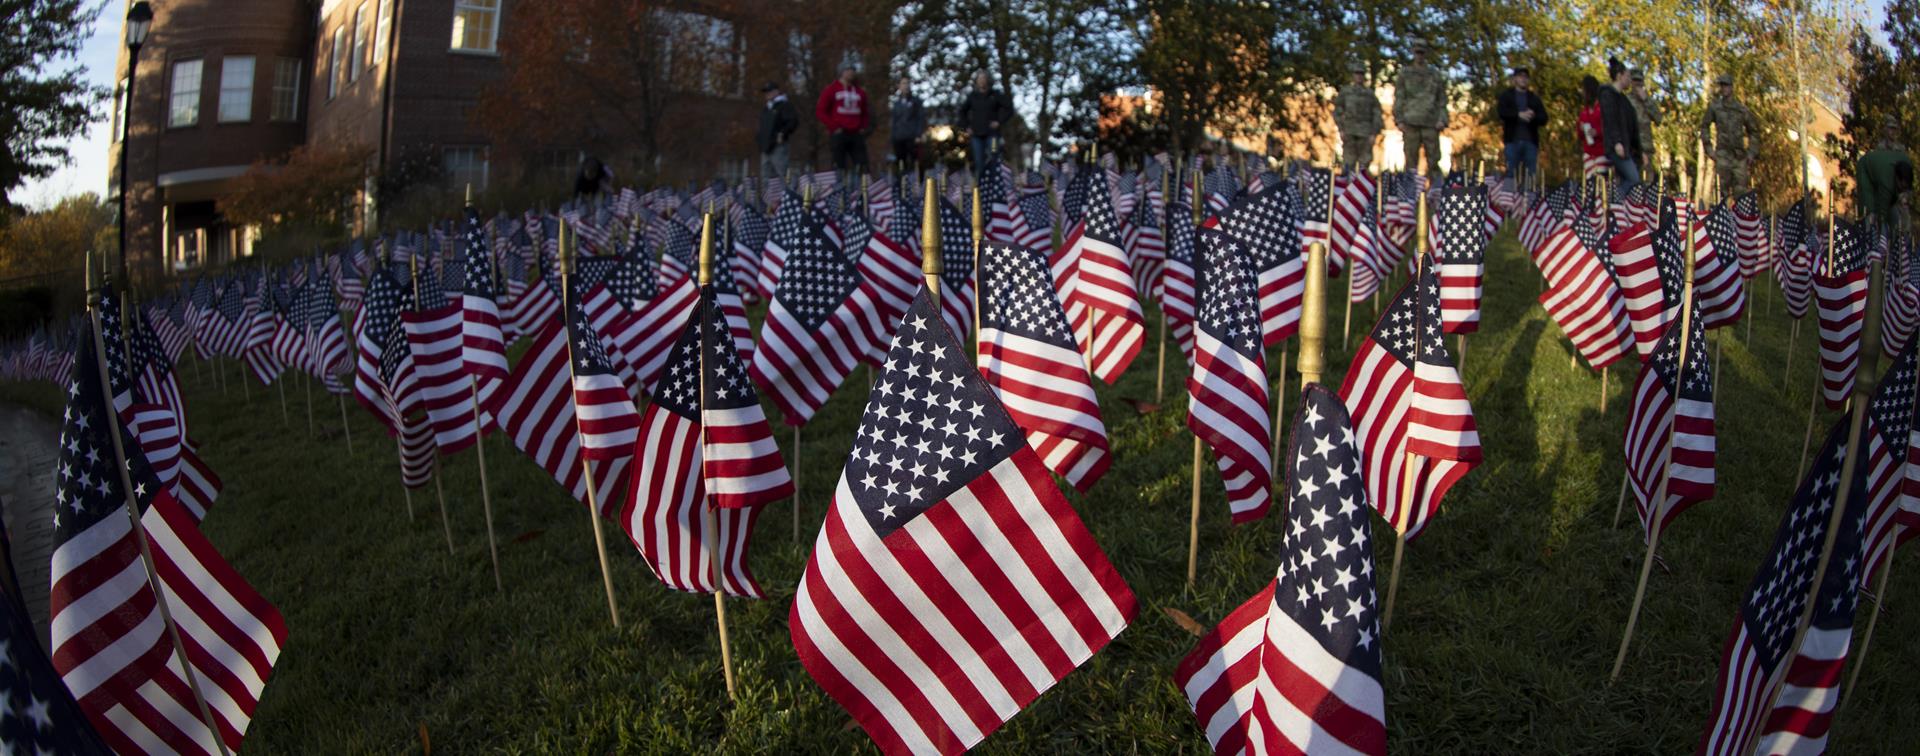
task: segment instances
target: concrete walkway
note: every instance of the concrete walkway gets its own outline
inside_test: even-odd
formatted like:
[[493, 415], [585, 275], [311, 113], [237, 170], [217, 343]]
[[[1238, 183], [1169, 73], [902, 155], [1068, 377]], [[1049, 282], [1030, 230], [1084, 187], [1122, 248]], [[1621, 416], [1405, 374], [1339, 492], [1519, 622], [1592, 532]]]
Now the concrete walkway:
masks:
[[30, 615], [38, 630], [43, 647], [50, 641], [48, 627], [50, 561], [54, 534], [52, 511], [54, 489], [53, 474], [57, 459], [59, 429], [50, 418], [19, 405], [0, 403], [0, 509], [11, 541], [13, 565]]

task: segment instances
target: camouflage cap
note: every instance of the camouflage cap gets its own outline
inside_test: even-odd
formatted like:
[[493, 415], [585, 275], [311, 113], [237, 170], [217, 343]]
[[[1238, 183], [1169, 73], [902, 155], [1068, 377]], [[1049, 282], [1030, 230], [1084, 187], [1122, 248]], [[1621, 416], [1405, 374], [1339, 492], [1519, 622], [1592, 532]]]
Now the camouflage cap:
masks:
[[1728, 74], [1722, 73], [1716, 77], [1716, 84], [1721, 85], [1733, 85], [1733, 78]]
[[1425, 39], [1420, 37], [1413, 37], [1408, 40], [1408, 49], [1415, 52], [1425, 52], [1430, 49]]
[[1352, 60], [1346, 65], [1347, 70], [1352, 73], [1367, 73], [1367, 66], [1365, 62], [1360, 60]]
[[1645, 77], [1642, 69], [1635, 68], [1630, 71], [1630, 79], [1637, 82], [1644, 82]]

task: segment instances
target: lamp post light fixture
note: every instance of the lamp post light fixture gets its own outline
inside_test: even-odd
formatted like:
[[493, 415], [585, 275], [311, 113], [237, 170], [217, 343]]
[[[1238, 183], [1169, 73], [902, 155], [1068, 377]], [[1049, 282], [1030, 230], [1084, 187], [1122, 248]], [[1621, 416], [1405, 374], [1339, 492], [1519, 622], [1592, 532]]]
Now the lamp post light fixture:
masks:
[[119, 271], [122, 285], [130, 291], [131, 283], [128, 270], [127, 253], [127, 216], [131, 205], [129, 181], [129, 152], [132, 115], [134, 108], [134, 87], [137, 80], [137, 69], [140, 50], [150, 34], [154, 14], [149, 0], [139, 0], [131, 5], [126, 16], [124, 31], [128, 55], [127, 83], [123, 94], [125, 101], [121, 108], [120, 160], [119, 173], [120, 209], [118, 225], [119, 247]]

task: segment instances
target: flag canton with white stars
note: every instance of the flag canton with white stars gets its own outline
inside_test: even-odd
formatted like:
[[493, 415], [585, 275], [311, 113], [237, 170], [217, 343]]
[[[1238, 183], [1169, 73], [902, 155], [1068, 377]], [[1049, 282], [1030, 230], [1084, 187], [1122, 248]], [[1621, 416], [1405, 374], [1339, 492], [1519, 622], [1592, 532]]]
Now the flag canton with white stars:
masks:
[[1572, 225], [1575, 233], [1585, 248], [1599, 258], [1610, 274], [1615, 272], [1610, 248], [1608, 244], [1609, 235], [1603, 219], [1597, 218], [1584, 212], [1574, 214]]
[[1194, 244], [1195, 236], [1191, 205], [1184, 202], [1174, 202], [1169, 205], [1165, 232], [1167, 260], [1182, 262], [1191, 266], [1194, 260]]
[[642, 302], [650, 301], [658, 295], [658, 284], [654, 257], [641, 243], [630, 246], [615, 258], [607, 282], [608, 289], [622, 305], [631, 308]]
[[899, 199], [890, 217], [887, 232], [893, 241], [899, 244], [912, 246], [918, 244], [921, 219], [923, 212], [923, 203], [918, 193], [912, 191], [910, 185], [904, 185], [898, 193]]
[[1238, 245], [1241, 253], [1247, 255], [1256, 270], [1269, 270], [1288, 261], [1298, 258], [1301, 253], [1297, 190], [1290, 184], [1284, 182], [1243, 199], [1227, 210], [1219, 220], [1217, 229]]
[[1750, 191], [1736, 198], [1733, 207], [1734, 211], [1740, 215], [1750, 217], [1758, 217], [1760, 213], [1760, 206], [1757, 192]]
[[1439, 236], [1438, 256], [1443, 262], [1471, 264], [1483, 262], [1486, 241], [1485, 220], [1487, 196], [1484, 186], [1448, 188], [1438, 193], [1437, 202], [1438, 211], [1435, 219]]
[[1303, 195], [1303, 205], [1313, 210], [1307, 217], [1319, 220], [1324, 219], [1326, 213], [1331, 204], [1331, 185], [1332, 173], [1329, 169], [1310, 168], [1300, 173], [1300, 189]]
[[1663, 202], [1660, 213], [1657, 230], [1652, 241], [1664, 302], [1668, 308], [1678, 308], [1686, 277], [1686, 247], [1683, 241], [1682, 217], [1675, 210], [1673, 202]]
[[1257, 280], [1247, 265], [1245, 245], [1217, 229], [1203, 229], [1195, 267], [1195, 288], [1198, 299], [1195, 325], [1249, 359], [1260, 359], [1263, 335], [1257, 301]]
[[1109, 186], [1102, 169], [1089, 170], [1090, 178], [1086, 195], [1085, 228], [1083, 232], [1086, 236], [1116, 244], [1121, 243], [1121, 228], [1120, 221], [1116, 214]]
[[698, 239], [692, 230], [684, 223], [677, 220], [670, 219], [663, 221], [668, 227], [665, 254], [691, 269], [698, 264]]
[[[303, 310], [306, 325], [313, 327], [323, 327], [338, 314], [338, 308], [331, 290], [322, 279], [310, 279], [305, 286], [305, 298]], [[493, 297], [489, 288], [488, 298]]]
[[390, 387], [409, 349], [405, 341], [403, 328], [399, 316], [402, 300], [400, 284], [387, 271], [377, 270], [372, 274], [361, 317], [365, 318], [364, 332], [367, 338], [380, 347], [381, 351], [379, 368], [382, 382]]
[[1216, 163], [1212, 172], [1207, 175], [1204, 184], [1205, 191], [1211, 195], [1218, 195], [1230, 201], [1234, 200], [1239, 193], [1241, 188], [1237, 177], [1223, 161]]
[[996, 163], [983, 170], [979, 184], [979, 192], [981, 200], [985, 207], [991, 208], [996, 205], [1006, 203], [1011, 193], [1011, 188], [1009, 182], [1008, 173], [1003, 166]]
[[79, 711], [61, 677], [40, 647], [33, 624], [18, 596], [0, 587], [0, 747], [8, 754], [57, 754], [61, 756], [111, 753], [98, 739], [85, 716]]
[[1831, 275], [1839, 276], [1863, 269], [1867, 266], [1870, 248], [1869, 232], [1863, 226], [1847, 221], [1837, 221], [1833, 230], [1832, 270]]
[[223, 288], [218, 307], [218, 312], [222, 318], [230, 323], [238, 323], [245, 311], [246, 292], [247, 286], [244, 279], [235, 279], [228, 282]]
[[[123, 334], [120, 303], [109, 281], [98, 290], [100, 298], [97, 306], [108, 365], [109, 380], [113, 396], [122, 396], [131, 391], [133, 386], [133, 366], [129, 361]], [[91, 350], [93, 345], [89, 342], [81, 345], [83, 349]]]
[[1676, 393], [1680, 398], [1703, 402], [1711, 402], [1713, 398], [1713, 374], [1706, 343], [1704, 321], [1699, 315], [1699, 306], [1696, 300], [1694, 315], [1691, 319], [1685, 367], [1685, 384], [1675, 392], [1679, 377], [1679, 354], [1680, 322], [1677, 318], [1667, 327], [1648, 362], [1670, 393]]
[[849, 260], [857, 261], [864, 252], [873, 234], [871, 224], [855, 205], [840, 215], [838, 224], [842, 233], [842, 251]]
[[131, 368], [137, 372], [150, 369], [163, 376], [170, 371], [170, 365], [166, 358], [158, 337], [150, 326], [144, 314], [136, 313], [130, 324], [130, 339], [129, 348], [132, 359]]
[[937, 217], [942, 259], [942, 277], [951, 289], [960, 289], [972, 278], [974, 251], [970, 218], [951, 202], [939, 199]]
[[1401, 362], [1411, 368], [1415, 357], [1430, 365], [1452, 366], [1445, 348], [1439, 304], [1438, 280], [1431, 266], [1424, 266], [1418, 280], [1405, 284], [1376, 326], [1373, 339]]
[[775, 299], [799, 321], [805, 331], [816, 331], [859, 286], [860, 280], [858, 272], [844, 256], [831, 248], [831, 243], [821, 228], [808, 221], [797, 236], [787, 240], [787, 254], [775, 292]]
[[736, 204], [731, 222], [733, 227], [733, 238], [735, 242], [749, 249], [758, 250], [765, 242], [769, 232], [769, 224], [765, 216], [758, 210], [746, 204]]
[[855, 504], [881, 538], [886, 537], [1023, 447], [1027, 442], [949, 330], [942, 325], [940, 315], [922, 290], [905, 316], [871, 394], [844, 475]]
[[[1797, 490], [1771, 550], [1754, 577], [1741, 608], [1741, 618], [1764, 669], [1772, 669], [1782, 661], [1795, 634], [1827, 536], [1827, 528], [1838, 491], [1845, 454], [1846, 422], [1835, 426], [1814, 465]], [[1857, 502], [1865, 499], [1865, 465], [1858, 466], [1849, 499]]]
[[1723, 260], [1738, 260], [1738, 227], [1732, 210], [1722, 206], [1715, 206], [1709, 212], [1705, 221], [1707, 235], [1717, 256]]
[[1896, 359], [1880, 382], [1868, 409], [1871, 426], [1886, 447], [1888, 457], [1896, 462], [1906, 460], [1915, 396], [1916, 350], [1920, 348], [1920, 340], [1910, 339], [1906, 347]]
[[1053, 288], [1045, 260], [1040, 253], [1021, 246], [999, 242], [987, 242], [982, 245], [982, 280], [986, 295], [983, 304], [981, 327], [998, 329], [1041, 341], [1071, 351], [1078, 351], [1073, 335], [1067, 330], [1065, 315]]
[[[703, 294], [698, 324], [691, 320], [674, 347], [654, 396], [656, 403], [680, 416], [698, 421], [702, 404], [696, 401], [700, 392], [700, 369], [705, 368], [705, 388], [704, 407], [708, 409], [738, 409], [756, 405], [759, 401], [746, 367], [740, 360], [727, 323], [714, 297], [715, 291], [710, 286]], [[699, 353], [701, 333], [696, 327], [705, 329], [706, 354], [703, 362]]]
[[464, 294], [493, 299], [495, 292], [492, 267], [486, 241], [485, 227], [478, 219], [477, 214], [469, 208], [466, 220], [466, 240], [464, 260]]
[[433, 261], [432, 257], [421, 257], [419, 262], [420, 268], [414, 276], [414, 285], [416, 289], [416, 307], [418, 311], [436, 310], [445, 306], [446, 301], [440, 286], [440, 280], [435, 274], [431, 266]]
[[566, 323], [573, 362], [573, 374], [577, 377], [587, 375], [612, 374], [611, 364], [604, 347], [593, 329], [586, 313], [580, 292], [584, 291], [578, 278], [568, 282], [574, 289], [567, 298], [567, 312]]
[[1370, 532], [1370, 507], [1361, 473], [1360, 459], [1347, 411], [1337, 395], [1321, 386], [1309, 388], [1295, 429], [1289, 476], [1289, 514], [1274, 593], [1275, 604], [1343, 663], [1377, 680], [1380, 674], [1378, 610]]
[[1083, 168], [1076, 171], [1068, 183], [1062, 198], [1062, 210], [1069, 223], [1077, 222], [1083, 217], [1090, 185], [1098, 168]]
[[1782, 249], [1791, 250], [1799, 246], [1806, 234], [1807, 200], [1803, 199], [1790, 206], [1786, 212], [1780, 217], [1777, 225]]
[[1565, 183], [1549, 191], [1544, 200], [1549, 216], [1556, 219], [1565, 217], [1573, 206], [1575, 199], [1575, 195], [1578, 190], [1576, 185], [1571, 183]]
[[1018, 203], [1019, 210], [1023, 215], [1030, 229], [1046, 229], [1052, 227], [1052, 211], [1047, 193], [1043, 190], [1028, 193], [1021, 197]]
[[55, 525], [57, 544], [76, 537], [108, 517], [127, 517], [125, 492], [110, 433], [119, 433], [127, 457], [126, 468], [139, 504], [144, 508], [160, 491], [159, 483], [132, 435], [126, 432], [113, 408], [105, 400], [99, 389], [98, 366], [90, 324], [81, 326], [78, 353], [67, 389], [67, 406], [62, 416], [59, 458], [55, 472], [56, 482]]
[[802, 198], [791, 190], [787, 190], [774, 215], [769, 230], [769, 241], [791, 252], [793, 246], [799, 243], [801, 238], [809, 233], [808, 226], [810, 217], [803, 205]]

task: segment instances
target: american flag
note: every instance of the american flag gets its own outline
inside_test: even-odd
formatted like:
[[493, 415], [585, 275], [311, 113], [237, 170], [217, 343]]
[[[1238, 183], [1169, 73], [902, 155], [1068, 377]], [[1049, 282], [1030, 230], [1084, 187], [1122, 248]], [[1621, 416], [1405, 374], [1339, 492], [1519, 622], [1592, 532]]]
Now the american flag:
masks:
[[1159, 290], [1159, 280], [1165, 264], [1167, 242], [1161, 228], [1159, 208], [1162, 204], [1157, 198], [1159, 193], [1157, 189], [1152, 189], [1145, 200], [1137, 204], [1125, 231], [1125, 244], [1135, 276], [1136, 291], [1151, 293]]
[[1859, 363], [1860, 344], [1869, 289], [1866, 251], [1854, 226], [1842, 223], [1836, 227], [1834, 246], [1822, 272], [1816, 272], [1811, 278], [1817, 315], [1823, 400], [1830, 411], [1842, 407], [1851, 393]]
[[1047, 468], [1084, 493], [1104, 474], [1110, 462], [1106, 432], [1084, 358], [1077, 348], [1064, 311], [1051, 284], [1043, 253], [1002, 242], [988, 242], [981, 247], [981, 280], [988, 295], [982, 304], [979, 352], [980, 369]]
[[491, 396], [500, 381], [504, 380], [508, 372], [504, 335], [497, 300], [497, 287], [484, 229], [476, 211], [468, 208], [466, 216], [463, 287], [461, 293], [462, 314], [461, 329], [462, 361], [468, 374], [481, 385], [483, 398]]
[[1751, 191], [1736, 198], [1732, 210], [1736, 231], [1736, 245], [1740, 262], [1740, 273], [1743, 279], [1750, 280], [1761, 271], [1769, 268], [1771, 264], [1772, 250], [1764, 218], [1760, 209], [1757, 193]]
[[[1867, 455], [1859, 462], [1867, 468], [1870, 501], [1863, 548], [1867, 565], [1880, 565], [1894, 547], [1920, 533], [1920, 508], [1916, 508], [1913, 494], [1920, 485], [1920, 450], [1915, 443], [1913, 417], [1916, 388], [1915, 345], [1909, 345], [1894, 357], [1892, 364], [1877, 386], [1866, 416]], [[1862, 572], [1862, 587], [1871, 577], [1873, 568]]]
[[868, 242], [874, 231], [866, 217], [855, 208], [840, 214], [833, 225], [841, 232], [840, 246], [842, 253], [857, 264], [860, 258], [866, 250]]
[[213, 353], [209, 346], [206, 328], [208, 318], [214, 314], [217, 306], [219, 293], [203, 274], [193, 285], [187, 302], [186, 317], [188, 336], [194, 346], [196, 357], [203, 361], [210, 359]]
[[[711, 283], [703, 291], [702, 304], [686, 324], [641, 420], [630, 491], [619, 516], [654, 574], [672, 589], [696, 592], [714, 591], [714, 550], [718, 551], [724, 588], [732, 595], [759, 598], [766, 595], [748, 568], [747, 555], [754, 524], [763, 505], [791, 496], [793, 485], [739, 353], [726, 348], [730, 334], [715, 299], [716, 290]], [[711, 521], [704, 515], [707, 508], [715, 510]]]
[[[39, 640], [35, 624], [9, 571], [0, 581], [0, 741], [21, 752], [86, 756], [106, 756], [112, 753], [67, 688]], [[0, 554], [13, 554], [4, 526], [0, 524]]]
[[1289, 453], [1288, 520], [1275, 579], [1200, 640], [1174, 673], [1215, 753], [1328, 753], [1381, 754], [1387, 753], [1381, 646], [1369, 517], [1360, 453], [1345, 407], [1331, 391], [1316, 384], [1307, 387]]
[[[1699, 315], [1709, 330], [1738, 323], [1746, 305], [1745, 284], [1739, 273], [1734, 225], [1729, 211], [1721, 207], [1707, 213], [1681, 199], [1673, 203], [1681, 213], [1693, 212], [1692, 245], [1696, 259], [1696, 289]], [[1714, 219], [1717, 215], [1721, 220], [1716, 224]]]
[[1249, 195], [1234, 203], [1214, 218], [1216, 228], [1244, 254], [1258, 277], [1258, 304], [1264, 346], [1275, 346], [1297, 332], [1305, 281], [1305, 264], [1301, 254], [1298, 217], [1298, 194], [1291, 183], [1282, 182], [1255, 194]]
[[1272, 470], [1268, 446], [1271, 436], [1261, 328], [1255, 301], [1256, 280], [1247, 267], [1247, 249], [1241, 242], [1217, 229], [1204, 229], [1196, 253], [1197, 314], [1195, 321], [1192, 372], [1188, 380], [1189, 401], [1188, 428], [1215, 450], [1234, 524], [1239, 524], [1263, 518], [1269, 506]]
[[1014, 243], [1031, 249], [1050, 250], [1052, 246], [1053, 214], [1051, 204], [1051, 196], [1045, 187], [1026, 189], [1018, 200], [1012, 215], [1013, 222], [1012, 239]]
[[982, 207], [985, 239], [1004, 242], [1013, 242], [1014, 230], [1014, 189], [1011, 169], [1004, 164], [996, 162], [985, 170], [980, 178], [979, 197]]
[[216, 301], [216, 305], [205, 320], [201, 330], [201, 343], [205, 344], [210, 353], [239, 358], [245, 340], [252, 313], [248, 306], [245, 279], [235, 278], [227, 281]]
[[[1439, 283], [1430, 267], [1425, 267], [1417, 278], [1401, 289], [1357, 351], [1341, 390], [1342, 399], [1354, 414], [1354, 430], [1365, 461], [1363, 471], [1369, 499], [1384, 518], [1411, 541], [1439, 510], [1440, 500], [1455, 483], [1481, 461], [1481, 447], [1470, 404], [1443, 339], [1439, 317]], [[1412, 501], [1404, 500], [1403, 483], [1411, 477]]]
[[[116, 752], [217, 753], [218, 748], [191, 695], [159, 609], [160, 595], [168, 604], [191, 670], [227, 748], [237, 751], [287, 633], [282, 617], [231, 568], [200, 532], [194, 517], [162, 486], [102, 392], [91, 327], [83, 326], [62, 429], [51, 578], [51, 636], [54, 664], [94, 726]], [[149, 580], [129, 517], [124, 479], [131, 481], [161, 591]], [[126, 465], [116, 464], [116, 445], [110, 434], [119, 434]]]
[[139, 400], [165, 408], [174, 417], [184, 437], [187, 427], [184, 404], [172, 366], [172, 360], [167, 357], [153, 328], [149, 326], [150, 318], [144, 314], [135, 312], [129, 322], [128, 334], [130, 367], [135, 383], [135, 393]]
[[300, 304], [303, 313], [306, 366], [310, 373], [321, 379], [324, 387], [330, 394], [345, 394], [348, 388], [337, 377], [347, 366], [346, 336], [332, 291], [319, 279], [311, 279], [302, 289]]
[[[976, 291], [974, 277], [974, 248], [970, 220], [954, 202], [941, 197], [937, 204], [936, 221], [942, 261], [940, 304], [944, 321], [954, 333], [963, 337], [972, 334], [974, 329], [973, 314]], [[876, 359], [883, 357], [887, 342], [884, 336], [875, 344]]]
[[801, 663], [817, 683], [888, 753], [958, 753], [976, 744], [1112, 640], [1135, 616], [1136, 601], [975, 368], [924, 293], [917, 296], [889, 352], [789, 615], [790, 634]]
[[431, 271], [423, 270], [414, 276], [414, 307], [402, 310], [401, 319], [414, 367], [416, 392], [433, 426], [436, 445], [442, 454], [452, 454], [476, 442], [479, 432], [469, 377], [463, 365], [463, 314], [460, 302], [448, 302]]
[[761, 329], [761, 343], [752, 356], [751, 374], [755, 382], [781, 407], [785, 424], [804, 425], [861, 361], [885, 339], [882, 308], [871, 284], [864, 281], [856, 267], [834, 248], [820, 227], [805, 219], [799, 233], [786, 239], [785, 266]]
[[[1656, 525], [1663, 533], [1678, 515], [1693, 504], [1713, 498], [1715, 485], [1716, 439], [1712, 368], [1706, 346], [1704, 324], [1696, 317], [1689, 323], [1691, 334], [1683, 334], [1678, 318], [1671, 324], [1644, 365], [1634, 389], [1624, 443], [1628, 477], [1634, 492], [1643, 527], [1650, 537]], [[1656, 500], [1663, 475], [1667, 482], [1664, 500]], [[1681, 342], [1687, 341], [1683, 358]]]
[[1920, 247], [1915, 246], [1912, 239], [1904, 237], [1891, 241], [1887, 257], [1881, 327], [1881, 343], [1886, 354], [1892, 356], [1904, 350], [1920, 322], [1920, 260], [1916, 260], [1916, 253], [1920, 253]]
[[691, 272], [675, 276], [671, 281], [660, 285], [654, 296], [631, 311], [619, 303], [611, 285], [613, 269], [604, 267], [603, 258], [583, 257], [577, 260], [576, 274], [570, 280], [576, 294], [581, 300], [592, 328], [601, 337], [630, 396], [637, 398], [656, 382], [678, 333], [676, 324], [685, 321], [698, 299], [698, 289]]
[[1779, 238], [1775, 240], [1775, 275], [1783, 291], [1788, 315], [1795, 319], [1803, 318], [1810, 308], [1812, 296], [1811, 277], [1816, 267], [1816, 260], [1822, 257], [1814, 248], [1824, 243], [1819, 234], [1809, 233], [1805, 199], [1789, 207], [1788, 211], [1780, 217], [1776, 227]]
[[1533, 250], [1533, 258], [1546, 280], [1547, 290], [1539, 296], [1539, 301], [1584, 358], [1595, 369], [1605, 367], [1634, 350], [1634, 342], [1619, 286], [1595, 247], [1589, 246], [1571, 225], [1560, 224], [1538, 249]]
[[1476, 333], [1479, 324], [1486, 243], [1489, 235], [1485, 226], [1487, 195], [1484, 187], [1450, 187], [1437, 193], [1435, 200], [1437, 207], [1433, 217], [1434, 253], [1438, 267], [1438, 279], [1441, 287], [1440, 312], [1444, 332], [1450, 334]]
[[771, 299], [791, 249], [806, 243], [809, 236], [816, 232], [811, 214], [800, 197], [789, 191], [783, 197], [773, 215], [766, 240], [760, 255], [755, 287], [760, 298]]
[[[1857, 467], [1849, 481], [1845, 514], [1841, 516], [1826, 574], [1816, 596], [1813, 583], [1841, 487], [1841, 475], [1850, 420], [1843, 417], [1832, 429], [1814, 465], [1794, 495], [1768, 555], [1750, 585], [1723, 652], [1710, 722], [1697, 748], [1700, 754], [1822, 753], [1848, 648], [1862, 567], [1861, 536], [1868, 501], [1865, 466]], [[1810, 599], [1816, 603], [1799, 648], [1791, 647]]]
[[[304, 370], [308, 367], [307, 332], [305, 328], [306, 310], [300, 298], [303, 288], [296, 285], [279, 285], [265, 284], [261, 290], [260, 297], [261, 304], [257, 307], [253, 335], [257, 339], [263, 320], [269, 325], [267, 347], [276, 366], [275, 373], [284, 368]], [[270, 314], [270, 319], [261, 317]]]
[[1090, 186], [1097, 170], [1082, 168], [1076, 168], [1068, 179], [1061, 198], [1061, 214], [1065, 217], [1058, 221], [1067, 226], [1078, 224], [1083, 218]]
[[1330, 253], [1335, 252], [1347, 262], [1352, 271], [1350, 301], [1358, 302], [1373, 296], [1391, 272], [1385, 261], [1375, 205], [1376, 182], [1372, 176], [1362, 170], [1339, 177], [1332, 218], [1332, 241]]
[[1167, 262], [1160, 278], [1161, 289], [1155, 293], [1162, 308], [1168, 331], [1181, 350], [1190, 357], [1192, 350], [1192, 333], [1196, 296], [1194, 281], [1194, 266], [1197, 235], [1192, 216], [1192, 206], [1183, 200], [1170, 203], [1166, 231], [1168, 246]]
[[[572, 333], [567, 324], [558, 319], [547, 322], [533, 337], [529, 348], [514, 364], [501, 390], [502, 399], [498, 414], [499, 425], [517, 448], [542, 468], [578, 502], [588, 504], [587, 485], [582, 463], [581, 442], [570, 367]], [[617, 502], [626, 488], [625, 475], [630, 464], [632, 445], [623, 450], [612, 447], [613, 457], [590, 463], [601, 516], [613, 519], [620, 507]]]
[[419, 410], [411, 353], [400, 317], [400, 312], [405, 294], [400, 283], [385, 269], [376, 269], [371, 273], [363, 306], [355, 322], [356, 365], [354, 393], [357, 400], [387, 427], [390, 435], [398, 434], [407, 426], [402, 420]]
[[762, 253], [769, 235], [770, 225], [765, 215], [750, 205], [738, 202], [733, 204], [729, 214], [732, 255], [731, 273], [736, 289], [751, 301], [760, 299], [757, 282]]
[[603, 461], [631, 455], [638, 435], [639, 420], [631, 399], [620, 379], [614, 372], [600, 336], [593, 331], [578, 297], [570, 297], [564, 310], [571, 375], [573, 410], [577, 421], [583, 456], [590, 460]]
[[875, 227], [885, 227], [890, 223], [898, 202], [892, 180], [878, 180], [867, 183], [865, 191], [867, 211]]
[[[1323, 168], [1308, 168], [1296, 174], [1296, 180], [1301, 200], [1299, 217], [1300, 237], [1303, 254], [1306, 245], [1316, 242], [1330, 244], [1333, 212], [1334, 180], [1332, 170]], [[1336, 274], [1345, 267], [1345, 260], [1329, 246], [1328, 260], [1330, 273]]]
[[1239, 179], [1229, 167], [1224, 159], [1216, 158], [1213, 162], [1213, 169], [1204, 180], [1205, 199], [1209, 212], [1218, 214], [1240, 199], [1242, 191]]
[[[547, 243], [542, 243], [536, 256], [533, 276], [511, 300], [504, 327], [522, 335], [531, 335], [537, 332], [547, 323], [557, 321], [559, 314], [559, 298], [555, 288], [551, 283], [555, 274], [549, 262], [552, 258]], [[557, 228], [543, 223], [536, 227], [536, 232], [545, 234], [551, 231], [557, 234]], [[558, 237], [545, 237], [552, 240]]]
[[[1677, 313], [1679, 279], [1683, 277], [1684, 261], [1680, 257], [1679, 236], [1658, 234], [1647, 226], [1635, 222], [1608, 239], [1608, 250], [1623, 297], [1623, 301], [1635, 339], [1635, 346], [1643, 360], [1649, 355], [1665, 330], [1672, 313]], [[1673, 299], [1666, 298], [1669, 287], [1676, 293]], [[1669, 301], [1676, 305], [1670, 314], [1668, 306]]]
[[[871, 286], [882, 315], [882, 333], [893, 333], [924, 279], [920, 255], [916, 252], [915, 229], [905, 228], [896, 230], [897, 235], [875, 231], [866, 242], [866, 251], [861, 255], [857, 266], [861, 275]], [[877, 365], [884, 356], [883, 346], [869, 352], [864, 361]], [[915, 214], [901, 209], [893, 216], [902, 219]]]

